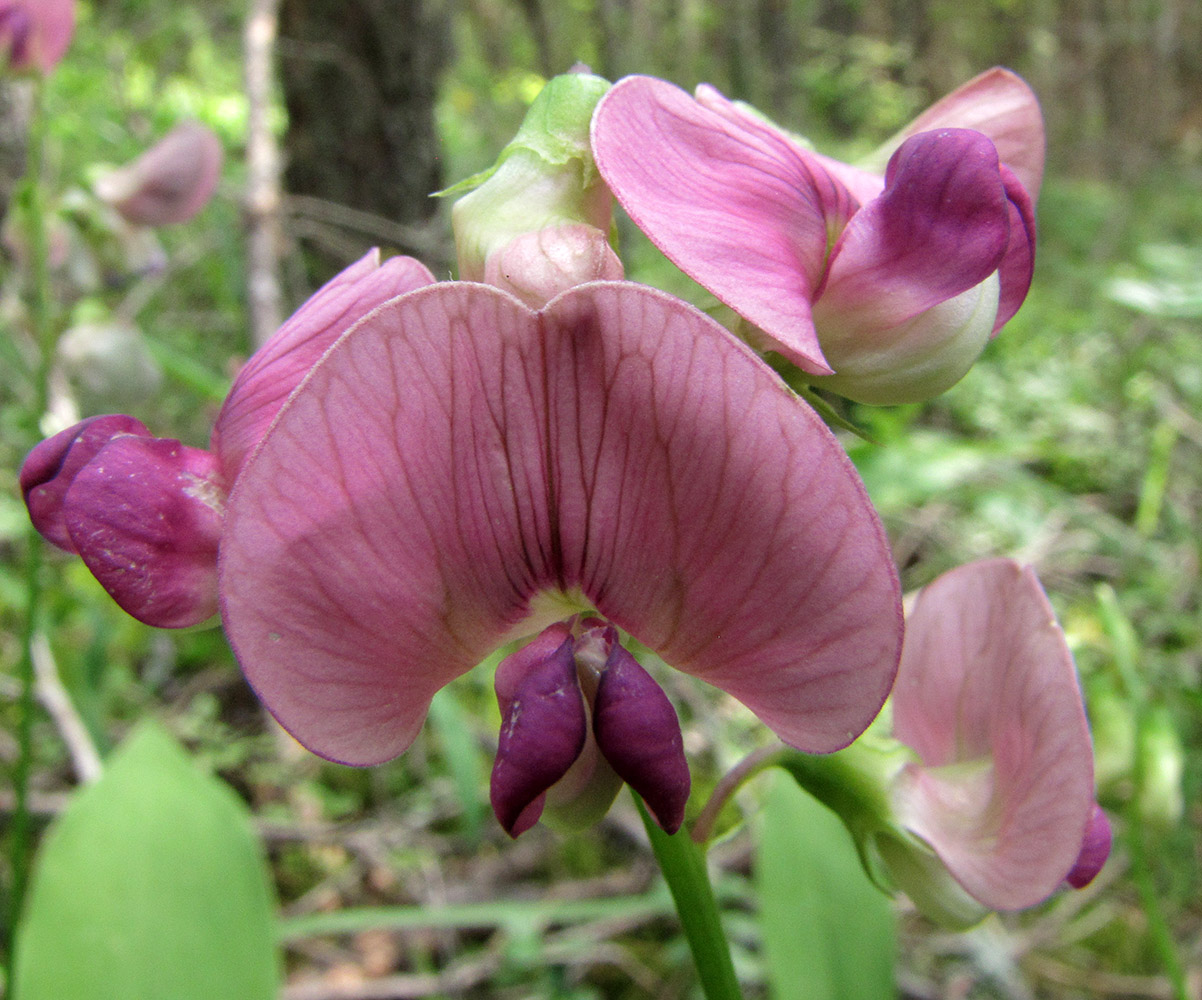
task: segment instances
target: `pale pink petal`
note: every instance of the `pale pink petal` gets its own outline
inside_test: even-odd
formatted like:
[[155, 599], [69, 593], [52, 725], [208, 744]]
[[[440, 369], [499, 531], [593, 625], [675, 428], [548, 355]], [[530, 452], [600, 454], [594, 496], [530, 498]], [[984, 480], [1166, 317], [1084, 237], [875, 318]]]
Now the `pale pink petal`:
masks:
[[291, 400], [237, 481], [228, 510], [221, 565], [222, 606], [228, 635], [252, 685], [284, 726], [307, 746], [333, 759], [362, 764], [388, 759], [412, 742], [434, 692], [512, 636], [547, 625], [526, 619], [540, 594], [586, 602], [677, 666], [739, 697], [786, 741], [813, 752], [845, 746], [868, 724], [892, 685], [900, 634], [898, 587], [883, 530], [848, 459], [831, 433], [746, 347], [701, 313], [653, 289], [626, 283], [596, 283], [565, 292], [539, 314], [488, 286], [445, 282], [396, 299], [370, 315], [332, 349]]
[[366, 313], [388, 299], [434, 282], [434, 277], [421, 262], [406, 256], [392, 257], [381, 266], [379, 250], [373, 249], [318, 290], [248, 361], [240, 371], [214, 424], [211, 447], [219, 456], [224, 473], [231, 484], [249, 453], [261, 439], [285, 400], [337, 338]]
[[961, 129], [945, 129], [913, 136], [904, 143], [889, 162], [884, 193], [854, 215], [833, 251], [826, 281], [819, 294], [823, 314], [855, 313], [859, 326], [887, 330], [980, 283], [999, 267], [1009, 241], [1009, 207], [993, 144], [980, 133]]
[[165, 628], [193, 626], [213, 616], [217, 610], [217, 548], [221, 531], [224, 491], [213, 454], [172, 440], [126, 435], [113, 438], [76, 476], [63, 501], [63, 517], [75, 547], [92, 573], [123, 609], [144, 623]]
[[821, 280], [829, 247], [857, 206], [847, 190], [783, 133], [707, 89], [704, 105], [675, 86], [651, 77], [629, 77], [616, 84], [601, 100], [594, 115], [592, 135], [594, 158], [605, 181], [634, 221], [672, 262], [770, 337], [776, 351], [812, 374], [829, 374], [809, 313], [813, 294]]
[[199, 122], [187, 121], [179, 124], [133, 162], [102, 177], [96, 184], [97, 193], [112, 205], [123, 218], [134, 224], [154, 227], [185, 222], [194, 217], [209, 201], [215, 190], [219, 179], [223, 156], [220, 140], [212, 130]]
[[993, 141], [1001, 161], [1009, 166], [1035, 202], [1038, 197], [1043, 173], [1046, 143], [1043, 119], [1038, 99], [1028, 84], [1013, 72], [1000, 67], [995, 67], [977, 76], [931, 106], [902, 131], [891, 144], [894, 148], [907, 138], [920, 132], [950, 127], [974, 129], [984, 134]]
[[20, 470], [19, 482], [33, 525], [44, 538], [65, 551], [77, 552], [63, 519], [63, 498], [79, 473], [113, 437], [124, 435], [150, 437], [150, 431], [139, 421], [127, 415], [104, 415], [89, 418], [41, 442], [31, 450]]
[[1051, 608], [1033, 572], [1007, 559], [973, 563], [944, 574], [922, 591], [907, 622], [905, 646], [893, 696], [894, 736], [918, 752], [923, 765], [905, 773], [900, 798], [903, 821], [932, 846], [951, 872], [973, 897], [993, 909], [1021, 908], [1040, 902], [1064, 880], [1077, 860], [1094, 807], [1092, 746], [1072, 659]]

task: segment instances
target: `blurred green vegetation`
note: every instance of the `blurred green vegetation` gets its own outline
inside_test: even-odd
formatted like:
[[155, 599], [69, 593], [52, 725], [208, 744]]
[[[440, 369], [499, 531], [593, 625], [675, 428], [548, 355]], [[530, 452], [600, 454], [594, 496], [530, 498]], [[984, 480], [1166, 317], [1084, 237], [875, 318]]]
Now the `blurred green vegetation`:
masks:
[[[900, 982], [908, 995], [994, 997], [1168, 996], [1163, 949], [1149, 929], [1149, 887], [1196, 983], [1202, 971], [1202, 586], [1202, 161], [1186, 130], [1177, 145], [1132, 157], [1146, 168], [1118, 179], [1094, 168], [1050, 171], [1039, 205], [1040, 250], [1030, 298], [960, 385], [926, 406], [847, 410], [874, 440], [846, 439], [891, 535], [907, 589], [967, 560], [1004, 553], [1035, 564], [1072, 643], [1097, 731], [1101, 800], [1117, 824], [1116, 854], [1096, 887], [986, 926], [954, 946], [905, 911]], [[239, 675], [219, 630], [158, 633], [126, 618], [74, 558], [48, 557], [46, 622], [62, 679], [102, 753], [145, 714], [156, 715], [255, 809], [289, 918], [342, 907], [643, 893], [654, 873], [626, 802], [596, 832], [564, 839], [538, 828], [512, 846], [481, 811], [498, 718], [487, 668], [455, 683], [413, 751], [387, 766], [357, 771], [317, 761], [272, 728]], [[155, 432], [203, 447], [225, 387], [248, 350], [241, 198], [247, 105], [242, 90], [240, 1], [185, 5], [150, 0], [82, 3], [74, 45], [48, 87], [50, 162], [45, 182], [54, 197], [58, 329], [119, 316], [136, 324], [164, 375], [133, 411]], [[552, 6], [483, 0], [438, 8], [450, 19], [454, 53], [435, 108], [448, 184], [489, 164], [513, 132], [548, 71], [578, 57], [602, 72], [652, 71], [690, 86], [705, 77], [846, 154], [870, 149], [932, 98], [930, 59], [950, 53], [967, 76], [1012, 53], [1039, 79], [1051, 79], [1044, 13], [1032, 2], [995, 3], [978, 36], [945, 3], [927, 5], [939, 45], [867, 31], [862, 18], [878, 4], [778, 4], [797, 34], [783, 40], [789, 59], [768, 74], [762, 36], [737, 19], [757, 5], [570, 3]], [[452, 973], [428, 995], [586, 997], [691, 996], [672, 920], [639, 912], [544, 928], [359, 932], [292, 941], [287, 954], [293, 977]], [[21, 274], [11, 253], [0, 275], [0, 768], [12, 767], [17, 706], [12, 674], [20, 654], [25, 520], [15, 473], [33, 440], [28, 411], [36, 362], [20, 302]], [[88, 192], [100, 165], [125, 163], [184, 116], [202, 119], [221, 135], [228, 156], [218, 197], [193, 223], [156, 233], [157, 249], [120, 232]], [[681, 713], [697, 786], [703, 789], [766, 736], [739, 708], [661, 674]], [[752, 996], [764, 996], [744, 839], [717, 847], [718, 890], [731, 905], [736, 964]], [[35, 719], [34, 805], [45, 818], [73, 782], [68, 756], [49, 719]], [[632, 274], [711, 304], [624, 227]], [[1052, 165], [1083, 162], [1052, 147]]]

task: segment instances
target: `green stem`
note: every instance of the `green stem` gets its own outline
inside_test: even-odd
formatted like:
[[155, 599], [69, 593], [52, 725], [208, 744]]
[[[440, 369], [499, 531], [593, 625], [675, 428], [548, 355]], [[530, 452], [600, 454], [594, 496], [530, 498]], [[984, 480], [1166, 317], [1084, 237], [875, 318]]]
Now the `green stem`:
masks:
[[[18, 673], [20, 688], [16, 737], [18, 754], [13, 776], [14, 811], [10, 827], [10, 859], [12, 874], [7, 931], [6, 953], [11, 959], [13, 938], [28, 885], [32, 856], [31, 818], [28, 799], [33, 753], [32, 726], [35, 709], [35, 677], [32, 646], [40, 615], [41, 593], [42, 538], [31, 527], [27, 534], [25, 569], [26, 603], [21, 635], [22, 645]], [[55, 347], [45, 210], [42, 185], [45, 157], [44, 80], [39, 76], [33, 81], [34, 95], [30, 125], [26, 176], [23, 190], [25, 219], [30, 247], [31, 323], [39, 354], [29, 421], [35, 433], [48, 404], [49, 378]]]
[[1147, 932], [1164, 966], [1174, 1000], [1188, 1000], [1189, 994], [1185, 973], [1163, 905], [1149, 857], [1141, 805], [1141, 795], [1148, 768], [1145, 734], [1151, 717], [1149, 693], [1139, 668], [1139, 637], [1112, 587], [1101, 585], [1096, 592], [1102, 623], [1111, 641], [1114, 661], [1136, 718], [1136, 735], [1133, 774], [1135, 789], [1125, 806], [1125, 838], [1132, 862], [1132, 873], [1147, 921]]
[[1147, 920], [1147, 932], [1155, 950], [1159, 955], [1169, 982], [1173, 1000], [1191, 1000], [1185, 973], [1164, 908], [1161, 895], [1149, 860], [1139, 791], [1142, 787], [1147, 770], [1147, 751], [1144, 733], [1149, 717], [1147, 702], [1141, 698], [1137, 700], [1137, 733], [1134, 772], [1136, 791], [1126, 803], [1125, 814], [1126, 840], [1131, 860], [1132, 874]]
[[655, 854], [679, 915], [707, 1000], [743, 1000], [733, 966], [728, 943], [721, 925], [720, 914], [708, 875], [703, 851], [683, 829], [672, 835], [665, 833], [650, 816], [640, 798], [633, 795]]

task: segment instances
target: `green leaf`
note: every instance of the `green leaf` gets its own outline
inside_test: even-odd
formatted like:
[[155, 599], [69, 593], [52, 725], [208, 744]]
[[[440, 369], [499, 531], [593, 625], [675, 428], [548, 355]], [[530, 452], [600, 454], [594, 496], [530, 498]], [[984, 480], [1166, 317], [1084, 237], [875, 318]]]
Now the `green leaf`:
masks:
[[763, 811], [756, 872], [767, 974], [774, 1000], [885, 1000], [894, 996], [893, 971], [895, 956], [894, 923], [891, 902], [868, 880], [847, 832], [836, 816], [802, 790], [785, 774], [776, 774]]
[[16, 940], [13, 994], [25, 1000], [271, 1000], [279, 990], [279, 964], [274, 942], [274, 903], [265, 864], [245, 808], [224, 783], [198, 770], [177, 743], [156, 723], [142, 723], [113, 756], [102, 779], [81, 791], [48, 832], [35, 864], [31, 888]]

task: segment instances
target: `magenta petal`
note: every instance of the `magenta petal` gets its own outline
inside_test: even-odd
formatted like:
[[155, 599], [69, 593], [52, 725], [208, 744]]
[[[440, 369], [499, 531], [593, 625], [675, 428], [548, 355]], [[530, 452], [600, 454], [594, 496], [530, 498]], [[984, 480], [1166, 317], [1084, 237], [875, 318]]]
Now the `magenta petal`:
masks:
[[134, 617], [150, 625], [168, 628], [197, 625], [217, 612], [216, 564], [224, 494], [214, 456], [209, 452], [185, 446], [174, 440], [131, 436], [116, 436], [77, 474], [63, 501], [63, 516], [73, 542], [84, 562], [117, 603]]
[[1080, 889], [1090, 884], [1102, 869], [1109, 856], [1112, 844], [1112, 830], [1108, 819], [1099, 805], [1095, 804], [1089, 821], [1077, 860], [1065, 879], [1072, 888]]
[[232, 484], [248, 454], [261, 440], [284, 401], [337, 338], [371, 310], [389, 299], [434, 282], [434, 277], [421, 262], [406, 256], [393, 257], [380, 266], [378, 250], [373, 249], [314, 293], [241, 369], [214, 425], [211, 448], [219, 455], [223, 472]]
[[772, 338], [775, 350], [813, 374], [830, 374], [813, 328], [810, 302], [822, 277], [829, 246], [857, 205], [844, 187], [783, 133], [735, 106], [710, 89], [704, 105], [669, 83], [649, 77], [629, 77], [616, 84], [601, 100], [594, 115], [592, 138], [597, 166], [615, 196], [636, 223], [672, 262]]
[[1008, 200], [1009, 238], [1005, 254], [999, 268], [1001, 286], [998, 313], [994, 326], [994, 332], [998, 331], [1017, 311], [1025, 299], [1033, 277], [1036, 240], [1036, 225], [1032, 198], [1008, 167], [1003, 163], [1001, 173]]
[[49, 542], [73, 554], [76, 550], [63, 519], [63, 498], [81, 469], [94, 458], [97, 452], [117, 436], [130, 435], [149, 437], [149, 430], [139, 421], [126, 415], [106, 415], [89, 418], [41, 442], [31, 450], [20, 470], [20, 486], [34, 526]]
[[490, 784], [490, 798], [499, 823], [514, 838], [538, 821], [545, 792], [565, 775], [580, 754], [587, 736], [587, 721], [583, 698], [577, 678], [573, 639], [564, 626], [552, 626], [525, 647], [505, 659], [497, 668], [496, 686], [502, 714], [500, 737]]
[[641, 796], [661, 827], [668, 833], [675, 833], [682, 823], [690, 789], [690, 776], [676, 712], [664, 692], [632, 655], [619, 644], [615, 634], [607, 662], [600, 677], [593, 709], [593, 731], [601, 752], [617, 774]]
[[900, 646], [900, 596], [886, 538], [855, 472], [835, 437], [748, 348], [703, 314], [668, 295], [631, 283], [594, 283], [564, 292], [538, 314], [497, 289], [469, 283], [440, 283], [392, 300], [361, 322], [328, 353], [287, 405], [236, 483], [228, 508], [221, 560], [222, 607], [228, 634], [249, 680], [287, 729], [318, 753], [349, 763], [373, 763], [399, 754], [415, 736], [433, 693], [504, 642], [557, 619], [526, 620], [548, 598], [587, 603], [678, 667], [719, 686], [744, 702], [787, 741], [810, 751], [846, 746], [875, 714], [890, 688]]
[[1072, 659], [1059, 626], [1033, 572], [1005, 559], [972, 563], [942, 575], [920, 593], [907, 625], [905, 645], [893, 698], [895, 736], [918, 752], [923, 765], [908, 774], [911, 782], [902, 795], [903, 820], [932, 847], [971, 896], [994, 910], [1031, 906], [1049, 895], [1076, 864], [1094, 808], [1092, 745]]
[[995, 149], [985, 136], [968, 130], [948, 129], [917, 135], [905, 141], [889, 162], [884, 193], [853, 216], [833, 252], [826, 283], [819, 293], [821, 314], [855, 314], [859, 325], [872, 325], [887, 329], [907, 321], [935, 305], [979, 284], [1000, 266], [1009, 238], [1008, 204]]

